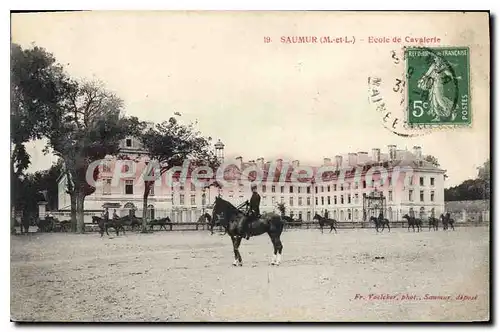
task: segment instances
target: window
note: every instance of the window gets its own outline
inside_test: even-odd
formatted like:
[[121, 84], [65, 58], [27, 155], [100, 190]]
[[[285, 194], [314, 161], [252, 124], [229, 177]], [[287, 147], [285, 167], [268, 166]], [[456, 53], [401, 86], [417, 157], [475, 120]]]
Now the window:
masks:
[[324, 192], [324, 186], [321, 186], [321, 192]]
[[414, 176], [411, 176], [409, 179], [409, 185], [413, 185], [414, 183]]
[[180, 185], [180, 191], [184, 191], [184, 185]]
[[284, 193], [284, 186], [280, 186], [280, 193]]
[[327, 187], [327, 190], [329, 193], [331, 188], [329, 184]]
[[266, 196], [262, 196], [262, 205], [265, 206], [266, 206]]
[[392, 186], [392, 178], [390, 175], [388, 178], [388, 185], [391, 186]]
[[302, 197], [298, 197], [298, 205], [301, 206], [302, 206], [303, 202], [303, 198]]
[[156, 183], [153, 183], [150, 188], [149, 194], [152, 196], [156, 195], [155, 194], [154, 190], [155, 184]]
[[351, 213], [351, 209], [348, 209], [347, 214], [348, 212], [348, 220], [351, 220], [352, 216]]
[[321, 205], [324, 205], [324, 197], [321, 197]]
[[351, 188], [351, 184], [349, 181], [347, 184], [347, 190], [350, 190]]
[[195, 195], [191, 195], [190, 199], [191, 197], [191, 205], [196, 205], [196, 196]]
[[293, 206], [294, 201], [292, 196], [291, 198], [290, 196], [289, 201], [290, 206]]
[[272, 196], [271, 201], [272, 201], [272, 205], [273, 207], [276, 203], [276, 197]]
[[184, 205], [184, 194], [180, 194], [179, 197], [179, 201], [180, 205]]
[[308, 210], [306, 216], [307, 214], [307, 221], [310, 221], [311, 219], [311, 212], [309, 211]]
[[420, 201], [423, 202], [424, 200], [424, 192], [422, 189], [420, 192]]
[[111, 172], [111, 168], [109, 164], [109, 161], [105, 161], [102, 166], [103, 173], [104, 172]]
[[356, 182], [354, 182], [354, 189], [358, 189], [359, 184], [356, 180]]
[[315, 197], [315, 205], [318, 205], [318, 197]]
[[315, 192], [317, 195], [318, 191], [318, 187], [315, 187]]
[[262, 185], [262, 192], [265, 193], [266, 191], [266, 185]]
[[133, 195], [133, 180], [126, 180], [125, 183], [125, 194], [129, 195]]
[[408, 198], [409, 196], [409, 201], [413, 201], [413, 190], [409, 190], [409, 195]]
[[289, 193], [293, 193], [294, 189], [293, 191], [293, 187], [292, 184], [289, 188]]
[[334, 184], [334, 191], [337, 191], [337, 184]]
[[110, 195], [111, 193], [111, 179], [104, 179], [103, 191], [103, 195]]
[[290, 216], [292, 219], [294, 215], [293, 211], [290, 211]]
[[359, 213], [357, 209], [355, 209], [354, 212], [354, 219], [357, 220], [359, 219]]
[[340, 186], [340, 191], [343, 191], [344, 189], [344, 187], [342, 183]]
[[307, 205], [310, 206], [311, 205], [311, 201], [310, 197], [307, 197]]
[[393, 201], [393, 195], [392, 191], [388, 191], [388, 199], [389, 201]]
[[327, 204], [330, 205], [331, 203], [331, 198], [329, 195], [327, 198]]
[[351, 204], [351, 196], [349, 193], [347, 197], [348, 201], [348, 204]]
[[334, 203], [336, 206], [337, 202], [337, 196], [334, 196]]
[[193, 182], [192, 184], [191, 182], [190, 187], [191, 192], [192, 191], [196, 191], [196, 188]]
[[147, 208], [147, 216], [148, 220], [154, 220], [155, 218], [155, 213], [154, 206], [152, 205], [148, 205]]
[[282, 195], [280, 201], [282, 203], [284, 203], [284, 198]]
[[431, 177], [430, 180], [430, 185], [433, 186], [435, 185], [435, 178]]
[[310, 194], [311, 192], [311, 188], [309, 185], [306, 190], [307, 194]]
[[300, 193], [302, 192], [301, 188], [302, 190], [301, 186], [298, 186], [297, 191], [297, 193], [301, 194]]
[[423, 186], [424, 184], [424, 177], [420, 177], [420, 186]]
[[132, 140], [129, 138], [127, 138], [126, 141], [126, 147], [132, 147]]
[[363, 188], [366, 188], [366, 182], [367, 181], [363, 180]]
[[341, 202], [340, 204], [344, 204], [344, 196], [342, 195], [340, 196]]
[[272, 185], [271, 188], [271, 192], [273, 193], [277, 192], [276, 191], [275, 185]]
[[433, 202], [434, 200], [434, 194], [435, 196], [434, 191], [431, 191], [430, 194], [430, 201]]
[[359, 201], [359, 196], [360, 195], [356, 194], [355, 195], [354, 203], [357, 204]]
[[298, 214], [298, 219], [301, 220], [302, 220], [302, 213], [300, 210]]

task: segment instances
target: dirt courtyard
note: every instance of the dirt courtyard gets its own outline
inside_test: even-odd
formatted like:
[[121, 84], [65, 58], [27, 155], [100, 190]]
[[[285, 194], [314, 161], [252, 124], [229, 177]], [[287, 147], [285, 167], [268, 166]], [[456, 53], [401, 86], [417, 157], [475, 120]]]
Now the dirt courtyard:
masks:
[[83, 235], [59, 233], [11, 237], [11, 319], [15, 321], [430, 321], [465, 321], [489, 319], [489, 227], [463, 227], [453, 231], [409, 232], [405, 229], [393, 229], [391, 233], [377, 234], [371, 229], [339, 230], [338, 234], [322, 234], [317, 230], [289, 230], [282, 234], [283, 258], [281, 266], [271, 266], [272, 246], [269, 237], [265, 235], [242, 241], [243, 267], [232, 267], [233, 253], [230, 237], [204, 231], [180, 232], [157, 232], [149, 235], [128, 232], [124, 235], [99, 238], [97, 232]]

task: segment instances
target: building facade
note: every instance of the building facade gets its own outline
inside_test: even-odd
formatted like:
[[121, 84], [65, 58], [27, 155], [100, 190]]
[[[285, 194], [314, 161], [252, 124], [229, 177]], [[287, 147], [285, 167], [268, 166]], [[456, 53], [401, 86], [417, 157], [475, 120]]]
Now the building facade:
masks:
[[[268, 163], [261, 158], [244, 162], [242, 156], [230, 161], [224, 160], [224, 146], [220, 141], [215, 145], [217, 155], [225, 164], [224, 178], [227, 182], [220, 186], [199, 186], [192, 180], [190, 171], [183, 181], [161, 182], [153, 187], [149, 197], [147, 209], [149, 218], [169, 217], [175, 222], [195, 221], [205, 212], [210, 212], [215, 197], [219, 195], [236, 206], [251, 198], [250, 184], [252, 180], [240, 175], [260, 172], [262, 181], [256, 181], [261, 199], [261, 212], [278, 212], [277, 203], [285, 203], [287, 216], [305, 221], [311, 221], [316, 213], [322, 215], [328, 212], [328, 216], [339, 221], [367, 221], [370, 216], [378, 216], [380, 212], [391, 221], [399, 221], [406, 214], [422, 218], [433, 216], [439, 217], [444, 211], [444, 171], [423, 159], [421, 147], [414, 147], [412, 151], [399, 150], [393, 145], [388, 146], [387, 153], [382, 153], [378, 148], [372, 149], [371, 157], [366, 151], [335, 156], [335, 160], [326, 157], [320, 166], [304, 166], [297, 160], [289, 162], [278, 159]], [[92, 212], [102, 211], [105, 206], [115, 209], [120, 216], [132, 213], [142, 217], [144, 182], [137, 179], [136, 169], [149, 162], [141, 152], [140, 143], [129, 137], [121, 143], [121, 154], [131, 157], [127, 164], [121, 163], [119, 172], [115, 166], [116, 158], [109, 158], [101, 167], [95, 193], [85, 199], [85, 210]], [[69, 197], [65, 192], [66, 180], [63, 175], [59, 180], [59, 210], [69, 211]], [[298, 179], [296, 175], [305, 169], [311, 170], [314, 176]], [[123, 174], [130, 171], [130, 178]], [[120, 173], [120, 180], [115, 180]]]

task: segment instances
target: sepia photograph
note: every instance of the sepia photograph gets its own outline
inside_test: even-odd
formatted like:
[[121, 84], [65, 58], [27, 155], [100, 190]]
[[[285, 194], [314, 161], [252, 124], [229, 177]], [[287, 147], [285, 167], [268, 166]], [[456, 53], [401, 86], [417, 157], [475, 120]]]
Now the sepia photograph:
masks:
[[11, 13], [10, 70], [10, 318], [12, 322], [193, 322], [490, 322], [491, 282], [490, 57], [490, 12], [304, 11], [64, 11]]

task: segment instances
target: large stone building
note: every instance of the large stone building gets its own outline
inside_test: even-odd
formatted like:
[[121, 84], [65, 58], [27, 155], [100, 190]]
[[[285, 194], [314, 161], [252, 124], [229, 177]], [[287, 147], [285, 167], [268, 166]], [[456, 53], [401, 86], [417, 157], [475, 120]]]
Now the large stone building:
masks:
[[[224, 160], [224, 145], [219, 141], [215, 146], [218, 157], [226, 164], [222, 187], [195, 185], [191, 178], [191, 169], [187, 173], [186, 180], [178, 182], [180, 172], [172, 172], [174, 183], [161, 182], [154, 186], [148, 200], [148, 213], [151, 219], [168, 216], [175, 222], [195, 221], [204, 212], [210, 212], [210, 205], [218, 194], [238, 206], [251, 197], [250, 182], [256, 180], [261, 198], [261, 212], [277, 212], [277, 203], [285, 203], [287, 215], [307, 221], [311, 221], [316, 213], [323, 215], [327, 210], [329, 217], [341, 221], [363, 221], [382, 212], [390, 221], [401, 220], [404, 214], [425, 218], [433, 215], [437, 217], [444, 212], [444, 171], [424, 160], [421, 147], [414, 147], [413, 151], [401, 150], [390, 144], [386, 154], [376, 148], [371, 150], [371, 157], [366, 151], [335, 156], [334, 162], [329, 158], [325, 158], [322, 164], [314, 166], [301, 165], [298, 160], [291, 161], [275, 160], [267, 162], [262, 158], [245, 162], [241, 156], [232, 161]], [[116, 181], [115, 158], [109, 158], [101, 167], [96, 192], [85, 199], [85, 209], [89, 215], [102, 211], [104, 206], [116, 209], [119, 215], [134, 213], [138, 216], [142, 216], [144, 183], [133, 176], [134, 170], [147, 163], [139, 143], [129, 137], [121, 143], [121, 153], [131, 156], [130, 164], [120, 165], [122, 173], [132, 169], [130, 178], [123, 176]], [[59, 180], [59, 211], [69, 211], [69, 198], [65, 191], [66, 179], [62, 176]], [[305, 170], [310, 170], [313, 176], [300, 178], [299, 174]], [[260, 173], [260, 181], [254, 179]]]

